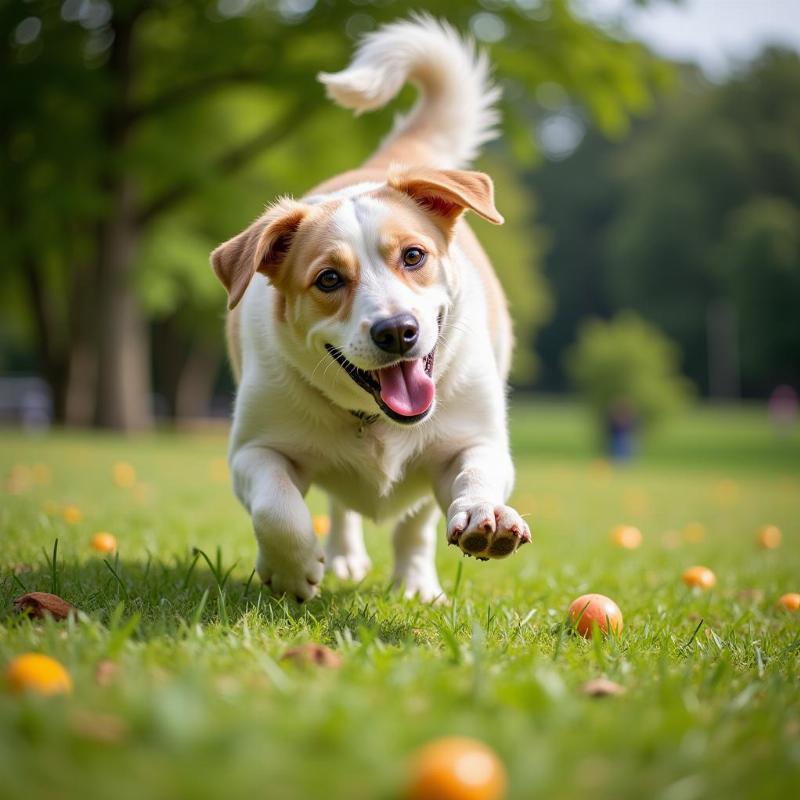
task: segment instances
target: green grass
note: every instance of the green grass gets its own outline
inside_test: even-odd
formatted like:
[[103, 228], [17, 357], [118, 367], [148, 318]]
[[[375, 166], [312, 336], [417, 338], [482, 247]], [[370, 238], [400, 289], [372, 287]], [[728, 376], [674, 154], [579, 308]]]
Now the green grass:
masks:
[[[400, 798], [410, 755], [419, 744], [437, 736], [466, 733], [491, 743], [507, 765], [512, 798], [787, 798], [800, 780], [800, 617], [774, 608], [778, 595], [800, 589], [800, 437], [778, 440], [760, 410], [699, 411], [649, 441], [638, 464], [615, 470], [594, 459], [583, 419], [570, 407], [522, 405], [515, 409], [513, 429], [518, 476], [515, 504], [531, 520], [535, 543], [507, 562], [478, 563], [441, 544], [438, 568], [452, 605], [434, 609], [389, 593], [388, 529], [368, 527], [368, 543], [376, 569], [358, 588], [326, 578], [322, 597], [304, 606], [272, 599], [250, 579], [255, 552], [248, 521], [219, 472], [226, 441], [219, 435], [162, 435], [128, 439], [79, 433], [33, 438], [0, 432], [0, 475], [8, 477], [14, 465], [47, 464], [50, 479], [0, 496], [0, 668], [21, 651], [44, 651], [67, 665], [76, 686], [69, 698], [15, 697], [0, 689], [0, 798], [348, 798]], [[562, 627], [568, 602], [588, 590], [608, 594], [620, 604], [626, 625], [620, 639], [583, 641]], [[25, 590], [55, 590], [82, 610], [79, 620], [63, 623], [22, 621], [11, 612], [12, 599]], [[300, 670], [279, 660], [288, 645], [319, 641], [339, 651], [345, 663], [340, 671]], [[640, 550], [620, 552], [608, 543], [609, 528], [624, 521], [639, 525], [646, 538]], [[719, 576], [715, 591], [692, 594], [679, 580], [684, 567], [707, 564]], [[627, 687], [624, 696], [592, 700], [578, 691], [583, 681], [604, 674]], [[119, 554], [106, 562], [87, 547], [96, 530], [110, 530], [119, 538]], [[784, 545], [775, 552], [755, 548], [755, 531], [768, 521], [783, 528]], [[119, 489], [110, 475], [117, 460], [136, 467], [137, 486]], [[96, 665], [110, 658], [119, 668], [107, 687], [95, 681]], [[69, 526], [56, 511], [71, 503], [83, 512], [83, 521]], [[693, 520], [706, 527], [703, 541], [686, 541], [680, 532]], [[324, 512], [324, 498], [311, 492], [313, 511]]]

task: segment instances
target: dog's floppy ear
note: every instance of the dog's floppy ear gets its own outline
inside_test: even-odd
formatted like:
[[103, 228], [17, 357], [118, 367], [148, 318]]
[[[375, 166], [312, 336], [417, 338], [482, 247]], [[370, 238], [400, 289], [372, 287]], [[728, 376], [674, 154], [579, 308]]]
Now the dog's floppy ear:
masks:
[[393, 169], [388, 180], [388, 186], [411, 197], [421, 208], [442, 220], [450, 228], [466, 209], [473, 211], [483, 218], [495, 224], [501, 224], [505, 221], [494, 205], [494, 190], [491, 178], [483, 172], [459, 170], [441, 170], [423, 167]]
[[260, 272], [273, 280], [280, 265], [285, 259], [296, 231], [308, 212], [308, 207], [292, 200], [281, 200], [241, 233], [216, 248], [209, 257], [215, 273], [227, 290], [229, 298], [228, 308], [232, 309], [239, 303], [255, 273]]

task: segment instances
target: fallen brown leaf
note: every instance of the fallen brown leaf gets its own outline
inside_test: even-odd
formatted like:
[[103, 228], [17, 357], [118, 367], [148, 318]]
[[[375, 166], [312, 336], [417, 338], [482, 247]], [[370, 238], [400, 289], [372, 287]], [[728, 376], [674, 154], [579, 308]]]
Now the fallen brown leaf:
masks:
[[71, 604], [54, 594], [39, 592], [29, 592], [13, 600], [16, 612], [27, 614], [30, 617], [39, 619], [49, 616], [58, 620], [65, 619], [76, 610]]
[[342, 663], [341, 656], [329, 648], [323, 645], [314, 643], [309, 643], [288, 649], [283, 655], [281, 660], [287, 660], [301, 666], [313, 665], [335, 669], [341, 667]]
[[626, 693], [626, 688], [615, 682], [605, 678], [597, 678], [588, 681], [581, 685], [580, 690], [583, 693], [593, 697], [616, 696]]
[[94, 713], [83, 710], [77, 710], [70, 717], [70, 723], [73, 731], [83, 738], [102, 743], [115, 744], [126, 738], [129, 730], [126, 722], [115, 715]]
[[740, 600], [745, 601], [761, 602], [764, 598], [764, 592], [759, 589], [742, 589], [735, 593], [735, 597]]
[[106, 687], [113, 683], [119, 670], [119, 665], [115, 662], [107, 659], [99, 662], [95, 669], [95, 680], [98, 685]]

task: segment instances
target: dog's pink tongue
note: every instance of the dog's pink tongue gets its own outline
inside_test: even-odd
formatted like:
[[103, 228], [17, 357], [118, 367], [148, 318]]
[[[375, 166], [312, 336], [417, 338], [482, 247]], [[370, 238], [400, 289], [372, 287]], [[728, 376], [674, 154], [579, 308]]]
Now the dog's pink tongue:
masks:
[[414, 416], [424, 413], [432, 404], [435, 391], [434, 383], [425, 372], [422, 358], [411, 361], [404, 361], [391, 367], [380, 369], [379, 374], [381, 388], [380, 393], [382, 399], [394, 412], [403, 416]]

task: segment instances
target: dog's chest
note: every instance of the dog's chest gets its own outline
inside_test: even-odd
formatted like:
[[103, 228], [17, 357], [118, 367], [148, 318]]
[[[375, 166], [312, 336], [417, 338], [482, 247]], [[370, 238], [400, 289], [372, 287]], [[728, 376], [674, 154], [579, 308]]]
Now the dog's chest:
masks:
[[352, 435], [339, 438], [335, 461], [320, 460], [310, 471], [313, 483], [319, 485], [347, 507], [373, 519], [379, 519], [400, 513], [431, 491], [430, 472], [420, 455], [420, 448], [415, 436], [398, 434], [380, 435], [366, 426], [361, 430], [355, 428]]

